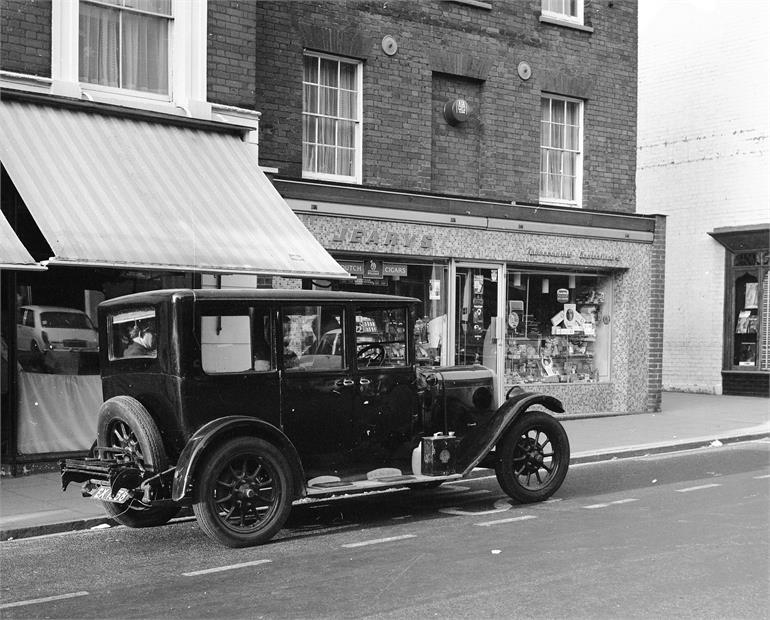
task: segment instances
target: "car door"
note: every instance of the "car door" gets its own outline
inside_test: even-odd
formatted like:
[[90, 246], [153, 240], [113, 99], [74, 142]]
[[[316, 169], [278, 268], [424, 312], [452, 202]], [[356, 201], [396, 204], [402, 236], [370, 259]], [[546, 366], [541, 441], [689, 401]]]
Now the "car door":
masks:
[[409, 327], [409, 310], [407, 306], [360, 305], [355, 308], [354, 343], [355, 361], [353, 379], [357, 389], [353, 409], [353, 450], [357, 467], [368, 471], [385, 467], [396, 467], [406, 474], [411, 471], [412, 432], [417, 422], [418, 408], [413, 360]]
[[185, 408], [191, 417], [183, 422], [195, 430], [209, 420], [227, 415], [244, 415], [259, 418], [280, 427], [280, 386], [271, 316], [277, 311], [267, 303], [236, 301], [218, 301], [200, 301], [197, 306], [197, 329], [200, 346], [200, 359], [196, 360], [191, 397]]
[[282, 421], [284, 431], [298, 450], [308, 478], [323, 475], [336, 475], [342, 477], [348, 474], [349, 453], [351, 448], [351, 418], [356, 389], [349, 358], [345, 349], [344, 318], [344, 305], [337, 303], [285, 304], [281, 311], [280, 332], [283, 343], [280, 359], [282, 382]]

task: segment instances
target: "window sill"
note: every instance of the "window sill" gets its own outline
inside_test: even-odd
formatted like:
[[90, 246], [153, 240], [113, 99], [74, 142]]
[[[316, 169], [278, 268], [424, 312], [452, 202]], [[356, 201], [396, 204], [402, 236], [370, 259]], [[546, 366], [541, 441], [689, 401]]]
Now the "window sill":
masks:
[[592, 27], [565, 20], [541, 15], [538, 20], [542, 23], [564, 27], [590, 33], [593, 33], [594, 29]]
[[354, 185], [361, 185], [361, 180], [355, 177], [341, 176], [328, 174], [314, 173], [303, 171], [302, 176], [302, 180], [309, 180], [333, 182], [336, 183]]
[[467, 5], [473, 7], [487, 10], [491, 10], [493, 5], [489, 2], [478, 0], [449, 0], [456, 4]]
[[582, 205], [576, 202], [560, 201], [554, 200], [540, 199], [539, 204], [540, 206], [555, 207], [571, 208], [576, 209], [582, 209]]

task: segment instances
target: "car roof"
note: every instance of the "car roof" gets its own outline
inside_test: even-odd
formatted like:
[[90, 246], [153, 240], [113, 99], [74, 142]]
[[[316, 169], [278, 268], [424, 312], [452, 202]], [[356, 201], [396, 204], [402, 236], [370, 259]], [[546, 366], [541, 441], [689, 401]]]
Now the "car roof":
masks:
[[101, 303], [101, 307], [121, 306], [127, 304], [152, 304], [172, 300], [179, 300], [191, 297], [196, 300], [262, 301], [297, 302], [328, 302], [397, 303], [410, 304], [420, 301], [416, 298], [401, 296], [335, 291], [291, 289], [164, 289], [132, 294], [108, 300]]

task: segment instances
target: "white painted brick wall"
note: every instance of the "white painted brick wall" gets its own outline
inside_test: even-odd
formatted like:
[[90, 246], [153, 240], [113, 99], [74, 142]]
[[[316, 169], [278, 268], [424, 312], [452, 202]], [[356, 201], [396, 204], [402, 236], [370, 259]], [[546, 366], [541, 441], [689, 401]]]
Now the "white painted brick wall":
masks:
[[767, 93], [770, 73], [770, 4], [751, 0], [732, 0], [728, 3], [675, 0], [645, 0], [640, 3], [637, 210], [642, 213], [667, 214], [667, 240], [663, 379], [664, 389], [721, 393], [725, 250], [706, 233], [717, 227], [770, 223], [770, 160], [767, 141], [770, 133], [770, 98]]

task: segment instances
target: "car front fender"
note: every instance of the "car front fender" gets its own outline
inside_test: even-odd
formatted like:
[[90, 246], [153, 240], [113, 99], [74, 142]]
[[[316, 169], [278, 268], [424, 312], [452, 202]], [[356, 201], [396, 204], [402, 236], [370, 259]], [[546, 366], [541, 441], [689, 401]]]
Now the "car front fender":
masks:
[[260, 437], [276, 445], [282, 452], [288, 461], [291, 471], [294, 500], [305, 495], [304, 471], [297, 451], [293, 444], [280, 429], [262, 420], [245, 416], [226, 416], [209, 422], [196, 431], [184, 447], [176, 464], [173, 480], [172, 499], [177, 502], [192, 499], [194, 491], [195, 472], [202, 459], [209, 453], [212, 447], [231, 437], [249, 435]]
[[526, 392], [519, 392], [500, 406], [494, 414], [463, 437], [458, 447], [457, 458], [457, 472], [467, 476], [491, 451], [510, 426], [531, 407], [538, 405], [557, 413], [564, 413], [563, 404], [557, 399], [548, 395]]

